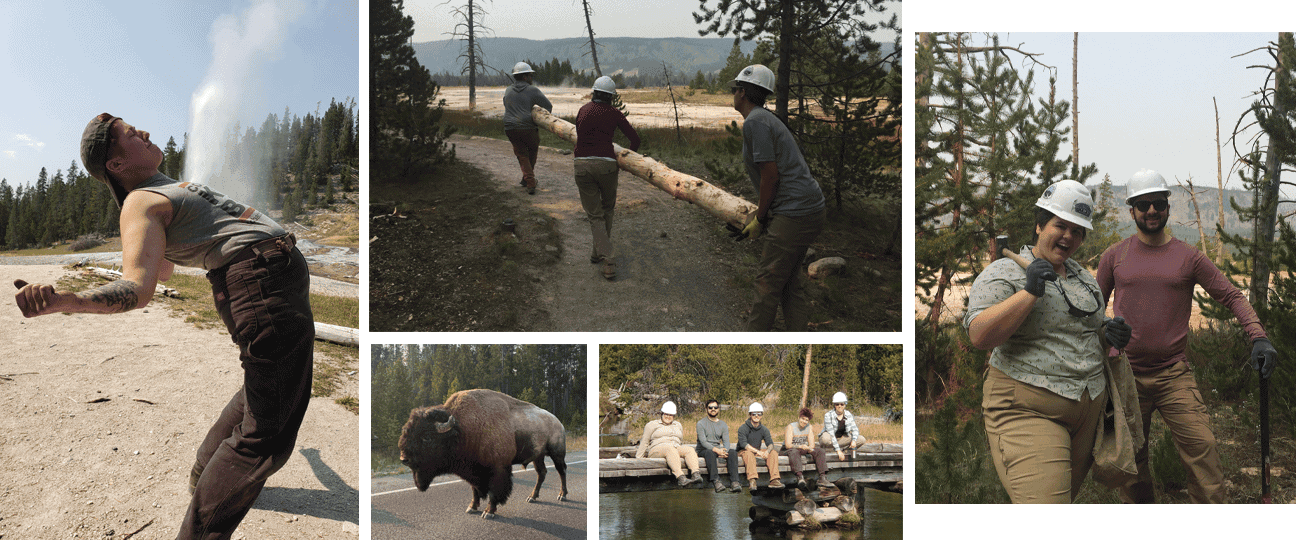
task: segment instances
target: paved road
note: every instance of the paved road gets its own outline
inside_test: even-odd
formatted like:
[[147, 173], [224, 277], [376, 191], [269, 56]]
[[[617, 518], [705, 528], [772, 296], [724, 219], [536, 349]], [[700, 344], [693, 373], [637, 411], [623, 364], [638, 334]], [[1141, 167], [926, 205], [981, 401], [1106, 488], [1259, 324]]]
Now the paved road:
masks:
[[560, 483], [551, 461], [546, 460], [547, 475], [538, 500], [530, 504], [525, 499], [535, 485], [535, 469], [522, 470], [518, 465], [514, 467], [514, 490], [507, 504], [498, 507], [495, 519], [484, 520], [476, 513], [468, 515], [465, 511], [471, 501], [471, 487], [456, 476], [441, 476], [436, 479], [426, 492], [416, 491], [410, 474], [372, 479], [371, 538], [375, 540], [395, 540], [433, 538], [526, 540], [531, 539], [585, 539], [587, 535], [587, 513], [588, 509], [586, 452], [574, 452], [567, 455], [567, 471], [568, 501], [556, 501]]

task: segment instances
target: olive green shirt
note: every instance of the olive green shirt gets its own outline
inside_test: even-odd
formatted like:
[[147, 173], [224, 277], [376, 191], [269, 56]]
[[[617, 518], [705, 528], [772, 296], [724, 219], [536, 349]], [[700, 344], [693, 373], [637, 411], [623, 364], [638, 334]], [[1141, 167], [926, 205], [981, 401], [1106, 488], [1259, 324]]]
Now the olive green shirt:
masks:
[[[1078, 400], [1086, 388], [1091, 398], [1097, 398], [1105, 388], [1103, 373], [1103, 352], [1098, 338], [1105, 311], [1102, 301], [1091, 292], [1100, 290], [1094, 277], [1078, 263], [1069, 259], [1064, 262], [1068, 275], [1057, 282], [1065, 291], [1072, 304], [1086, 311], [1097, 308], [1090, 316], [1076, 317], [1070, 314], [1067, 302], [1054, 283], [1046, 283], [1045, 294], [1036, 303], [1031, 312], [1009, 339], [994, 349], [989, 363], [1015, 380], [1045, 389], [1067, 398]], [[1004, 301], [1025, 286], [1025, 269], [1010, 259], [1002, 258], [991, 263], [975, 280], [968, 296], [968, 307], [963, 323], [966, 330], [981, 312]], [[1019, 253], [1028, 261], [1035, 259], [1027, 245]]]

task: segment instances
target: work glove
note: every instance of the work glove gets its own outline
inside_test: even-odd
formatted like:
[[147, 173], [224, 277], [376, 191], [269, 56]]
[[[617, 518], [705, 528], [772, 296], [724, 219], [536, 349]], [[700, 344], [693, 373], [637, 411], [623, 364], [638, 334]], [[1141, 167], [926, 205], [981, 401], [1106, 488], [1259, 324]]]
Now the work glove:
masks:
[[1043, 258], [1036, 258], [1033, 262], [1028, 265], [1026, 269], [1026, 281], [1025, 290], [1036, 297], [1042, 297], [1045, 293], [1045, 281], [1056, 281], [1057, 275], [1051, 263]]
[[726, 223], [726, 228], [730, 230], [730, 236], [737, 241], [741, 241], [746, 239], [759, 237], [764, 231], [765, 226], [768, 224], [769, 219], [761, 220], [755, 217], [755, 214], [749, 215], [747, 223], [743, 229], [738, 228]]
[[1105, 326], [1104, 335], [1109, 345], [1117, 349], [1124, 349], [1131, 338], [1132, 332], [1132, 327], [1124, 321], [1123, 317], [1105, 319]]
[[1265, 338], [1258, 338], [1253, 341], [1253, 347], [1251, 355], [1251, 365], [1253, 369], [1257, 370], [1262, 378], [1266, 379], [1270, 377], [1276, 365], [1278, 354], [1269, 339]]

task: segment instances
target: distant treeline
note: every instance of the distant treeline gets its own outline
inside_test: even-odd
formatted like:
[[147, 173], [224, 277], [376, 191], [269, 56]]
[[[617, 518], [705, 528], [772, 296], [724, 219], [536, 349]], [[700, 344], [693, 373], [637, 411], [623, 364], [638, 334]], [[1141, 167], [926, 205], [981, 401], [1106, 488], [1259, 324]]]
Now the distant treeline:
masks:
[[[539, 86], [558, 86], [591, 87], [598, 76], [591, 70], [575, 70], [570, 61], [553, 58], [542, 63], [525, 60], [535, 70], [534, 83]], [[658, 70], [654, 73], [650, 73], [627, 76], [622, 73], [610, 75], [619, 88], [641, 88], [647, 86], [665, 86], [667, 81], [665, 71]], [[490, 73], [478, 73], [476, 83], [480, 86], [507, 86], [513, 84], [514, 80], [510, 72], [501, 71]], [[468, 86], [468, 78], [466, 74], [459, 75], [443, 72], [431, 76], [440, 86]], [[680, 85], [686, 78], [684, 74], [679, 72], [671, 72], [670, 77], [671, 84]]]
[[586, 345], [390, 345], [376, 344], [372, 346], [371, 427], [374, 448], [391, 450], [396, 448], [401, 429], [413, 408], [443, 404], [448, 396], [458, 391], [476, 388], [493, 389], [544, 408], [559, 418], [570, 433], [584, 434], [586, 414]]
[[[355, 100], [349, 97], [343, 104], [333, 100], [324, 115], [294, 116], [286, 107], [282, 118], [269, 113], [259, 130], [249, 126], [245, 131], [237, 125], [229, 132], [223, 152], [225, 161], [221, 175], [269, 179], [264, 192], [254, 196], [258, 204], [269, 203], [269, 209], [282, 210], [282, 221], [294, 221], [305, 207], [332, 205], [336, 191], [355, 191], [358, 166], [358, 123]], [[0, 179], [0, 245], [9, 250], [47, 246], [91, 234], [109, 236], [118, 234], [118, 210], [107, 188], [81, 169], [78, 158], [72, 160], [66, 171], [58, 170], [52, 175], [43, 167], [34, 182], [11, 186], [8, 179]], [[173, 178], [182, 180], [187, 141], [181, 147], [171, 136], [163, 148], [163, 161], [158, 170]]]

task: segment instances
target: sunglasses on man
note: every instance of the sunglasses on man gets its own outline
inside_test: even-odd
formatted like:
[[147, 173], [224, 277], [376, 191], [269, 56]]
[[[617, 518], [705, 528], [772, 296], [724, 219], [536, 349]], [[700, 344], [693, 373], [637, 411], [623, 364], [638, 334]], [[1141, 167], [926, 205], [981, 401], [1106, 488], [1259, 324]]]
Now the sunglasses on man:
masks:
[[1139, 212], [1147, 212], [1150, 207], [1154, 208], [1158, 211], [1164, 211], [1169, 208], [1169, 204], [1168, 200], [1162, 199], [1152, 201], [1136, 201], [1133, 205]]

